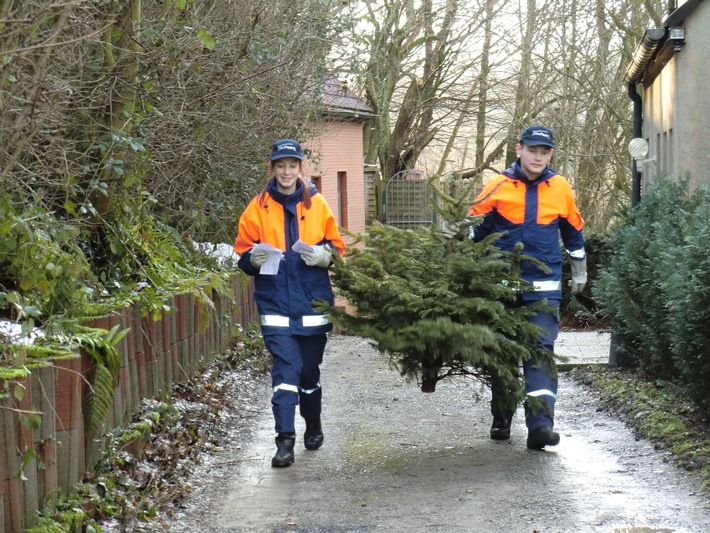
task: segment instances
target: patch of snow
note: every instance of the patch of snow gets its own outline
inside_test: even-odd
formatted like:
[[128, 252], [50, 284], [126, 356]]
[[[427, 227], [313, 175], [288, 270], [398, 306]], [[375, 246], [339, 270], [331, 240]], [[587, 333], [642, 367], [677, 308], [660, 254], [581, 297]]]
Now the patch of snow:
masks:
[[0, 320], [0, 336], [10, 340], [10, 342], [17, 344], [32, 345], [37, 338], [44, 336], [43, 331], [37, 328], [33, 329], [29, 334], [23, 334], [21, 325], [15, 322], [4, 320]]
[[192, 242], [195, 249], [205, 254], [216, 258], [220, 265], [236, 263], [238, 261], [239, 257], [234, 250], [232, 245], [225, 243], [202, 243]]

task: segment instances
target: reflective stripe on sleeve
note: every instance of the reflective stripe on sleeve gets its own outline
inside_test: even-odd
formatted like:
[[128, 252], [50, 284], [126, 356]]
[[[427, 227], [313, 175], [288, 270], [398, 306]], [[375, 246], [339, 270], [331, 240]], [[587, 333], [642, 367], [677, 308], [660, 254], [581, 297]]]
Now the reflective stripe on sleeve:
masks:
[[585, 250], [586, 249], [583, 248], [576, 250], [568, 250], [570, 257], [575, 259], [580, 260], [584, 259], [586, 256]]
[[537, 281], [533, 282], [533, 286], [535, 290], [540, 291], [558, 291], [562, 290], [562, 285], [561, 281], [550, 280], [546, 281]]
[[262, 326], [283, 327], [289, 327], [289, 318], [285, 316], [277, 315], [260, 315], [260, 323]]
[[539, 390], [531, 391], [527, 393], [527, 396], [535, 397], [546, 396], [550, 396], [556, 399], [557, 395], [551, 391], [547, 389], [541, 389]]
[[[290, 321], [289, 317], [280, 315], [260, 315], [260, 323], [262, 326], [277, 327], [283, 327], [285, 328], [290, 327]], [[329, 324], [329, 321], [325, 315], [307, 315], [302, 317], [302, 325], [305, 327], [315, 327]]]
[[328, 318], [324, 315], [307, 315], [302, 317], [302, 322], [304, 327], [310, 327], [321, 326], [329, 324]]

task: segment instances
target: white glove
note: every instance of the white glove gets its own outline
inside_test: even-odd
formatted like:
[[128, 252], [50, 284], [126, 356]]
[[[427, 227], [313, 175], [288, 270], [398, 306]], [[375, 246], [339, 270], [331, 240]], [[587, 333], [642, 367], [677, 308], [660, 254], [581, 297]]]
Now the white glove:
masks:
[[446, 220], [442, 220], [441, 230], [445, 237], [449, 239], [452, 239], [458, 235], [461, 234], [462, 230], [470, 228], [470, 221], [465, 219], [455, 222], [450, 222]]
[[260, 268], [262, 264], [266, 262], [268, 255], [266, 251], [262, 249], [252, 249], [250, 256], [250, 261], [251, 265], [255, 268]]
[[587, 280], [587, 269], [586, 258], [580, 260], [572, 258], [570, 259], [572, 279], [569, 283], [572, 294], [579, 294], [584, 290]]
[[331, 248], [324, 245], [312, 245], [313, 251], [307, 251], [301, 252], [301, 257], [306, 264], [310, 266], [315, 266], [323, 268], [327, 268], [330, 264], [332, 260]]

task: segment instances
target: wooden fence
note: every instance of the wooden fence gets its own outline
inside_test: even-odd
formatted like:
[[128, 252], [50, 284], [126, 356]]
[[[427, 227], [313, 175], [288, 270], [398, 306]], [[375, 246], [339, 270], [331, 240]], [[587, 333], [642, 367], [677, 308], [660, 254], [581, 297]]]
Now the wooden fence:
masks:
[[[86, 325], [109, 330], [116, 325], [130, 330], [117, 347], [122, 359], [119, 378], [110, 410], [98, 434], [89, 439], [85, 436], [82, 403], [87, 387], [87, 377], [93, 370], [92, 357], [80, 351], [76, 355], [34, 365], [29, 376], [10, 382], [0, 380], [0, 388], [11, 393], [0, 401], [0, 525], [5, 533], [20, 532], [36, 524], [38, 512], [51, 504], [58, 490], [67, 493], [96, 465], [105, 433], [131, 422], [143, 398], [169, 398], [173, 386], [196, 375], [202, 363], [226, 348], [237, 325], [246, 326], [256, 321], [257, 313], [252, 294], [252, 285], [241, 273], [234, 273], [231, 282], [231, 293], [229, 299], [212, 294], [213, 309], [209, 310], [209, 318], [204, 321], [203, 308], [191, 294], [179, 294], [169, 298], [170, 311], [164, 311], [156, 321], [151, 314], [144, 316], [138, 304], [89, 321]], [[28, 424], [32, 412], [40, 413], [41, 424]], [[17, 385], [24, 389], [24, 395], [11, 394]]]

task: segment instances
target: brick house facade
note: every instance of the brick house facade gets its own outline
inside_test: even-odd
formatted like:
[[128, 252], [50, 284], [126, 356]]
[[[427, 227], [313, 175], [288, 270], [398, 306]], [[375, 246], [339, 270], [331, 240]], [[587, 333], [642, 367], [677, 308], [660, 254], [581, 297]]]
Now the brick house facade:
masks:
[[374, 116], [373, 110], [333, 76], [328, 76], [325, 82], [322, 96], [324, 107], [323, 119], [313, 126], [315, 134], [304, 143], [304, 148], [311, 152], [306, 170], [307, 174], [327, 200], [340, 226], [354, 232], [365, 231], [367, 198], [364, 163], [363, 128], [369, 118]]

